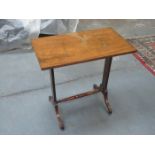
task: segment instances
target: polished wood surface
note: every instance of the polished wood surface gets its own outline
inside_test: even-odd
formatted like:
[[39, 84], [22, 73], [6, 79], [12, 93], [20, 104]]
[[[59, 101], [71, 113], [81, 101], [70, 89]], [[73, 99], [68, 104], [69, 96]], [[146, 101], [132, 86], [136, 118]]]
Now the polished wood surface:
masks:
[[46, 69], [60, 67], [68, 65], [73, 64], [90, 61], [104, 58], [114, 56], [126, 54], [131, 53], [136, 51], [137, 50], [115, 31], [111, 28], [105, 28], [101, 29], [89, 30], [86, 31], [70, 33], [69, 34], [53, 36], [35, 39], [32, 41], [32, 45], [38, 59], [41, 69]]

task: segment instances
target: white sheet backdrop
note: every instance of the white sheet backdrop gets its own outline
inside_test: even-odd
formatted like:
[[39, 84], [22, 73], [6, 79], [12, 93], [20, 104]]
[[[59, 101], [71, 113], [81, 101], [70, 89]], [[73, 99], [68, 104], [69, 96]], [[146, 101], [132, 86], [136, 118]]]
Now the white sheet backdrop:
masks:
[[40, 33], [45, 34], [59, 34], [76, 31], [76, 28], [78, 23], [78, 19], [42, 19], [44, 20], [38, 19], [30, 19], [32, 20], [24, 19], [0, 19], [0, 52], [3, 52], [14, 49], [27, 49], [31, 48], [31, 40], [38, 37]]

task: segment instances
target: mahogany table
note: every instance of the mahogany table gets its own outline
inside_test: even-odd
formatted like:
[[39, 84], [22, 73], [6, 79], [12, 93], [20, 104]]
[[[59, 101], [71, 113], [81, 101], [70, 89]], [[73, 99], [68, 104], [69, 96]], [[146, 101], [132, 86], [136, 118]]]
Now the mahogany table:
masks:
[[[64, 124], [60, 114], [58, 103], [64, 102], [75, 99], [94, 94], [95, 93], [101, 92], [104, 98], [104, 102], [107, 108], [108, 113], [112, 113], [112, 109], [109, 103], [108, 98], [108, 92], [107, 88], [110, 71], [111, 68], [112, 58], [114, 56], [122, 55], [134, 52], [137, 50], [130, 44], [121, 36], [115, 31], [111, 28], [104, 28], [100, 29], [90, 30], [80, 32], [76, 32], [62, 35], [51, 36], [35, 39], [32, 41], [32, 45], [42, 70], [50, 69], [51, 85], [53, 96], [49, 96], [49, 100], [53, 103], [60, 129], [64, 129]], [[56, 94], [56, 89], [54, 73], [54, 68], [62, 67], [68, 65], [86, 62], [101, 59], [105, 58], [105, 62], [103, 74], [103, 78], [101, 84], [98, 86], [94, 84], [93, 89], [87, 92], [79, 94], [69, 97], [61, 99], [57, 99]]]

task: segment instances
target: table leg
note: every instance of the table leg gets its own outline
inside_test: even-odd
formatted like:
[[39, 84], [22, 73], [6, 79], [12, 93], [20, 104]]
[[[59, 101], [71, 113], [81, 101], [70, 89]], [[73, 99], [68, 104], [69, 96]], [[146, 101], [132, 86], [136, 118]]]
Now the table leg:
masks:
[[56, 115], [59, 125], [60, 129], [64, 129], [64, 124], [60, 114], [60, 112], [57, 100], [56, 95], [55, 80], [54, 73], [54, 69], [52, 69], [54, 68], [50, 69], [50, 73], [51, 83], [51, 87], [53, 95], [54, 96], [51, 96], [50, 95], [49, 100], [54, 106], [55, 111]]
[[50, 96], [49, 99], [50, 101], [54, 106], [55, 111], [56, 115], [59, 125], [60, 129], [64, 129], [64, 124], [60, 114], [58, 103], [59, 103], [75, 99], [90, 95], [101, 91], [104, 97], [105, 104], [107, 108], [108, 113], [112, 113], [112, 109], [109, 103], [108, 98], [108, 92], [107, 88], [109, 77], [111, 66], [112, 61], [112, 57], [109, 57], [105, 59], [105, 64], [103, 74], [102, 82], [100, 86], [94, 85], [94, 90], [83, 93], [66, 98], [65, 99], [57, 100], [56, 95], [55, 79], [54, 74], [54, 69], [50, 69], [51, 85], [53, 96]]
[[107, 108], [108, 113], [112, 113], [112, 109], [110, 103], [109, 105], [108, 96], [108, 89], [107, 88], [109, 77], [111, 66], [112, 61], [112, 57], [109, 57], [105, 59], [105, 63], [103, 75], [102, 82], [100, 86], [101, 87], [101, 91], [104, 97], [105, 104]]

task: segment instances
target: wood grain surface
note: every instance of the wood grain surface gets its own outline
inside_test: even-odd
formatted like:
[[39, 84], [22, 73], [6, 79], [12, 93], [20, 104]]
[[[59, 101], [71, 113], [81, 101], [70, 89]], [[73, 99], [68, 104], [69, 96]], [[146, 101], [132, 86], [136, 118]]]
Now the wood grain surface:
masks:
[[88, 30], [86, 31], [70, 33], [69, 34], [53, 36], [41, 38], [36, 39], [32, 40], [32, 45], [38, 59], [40, 66], [42, 70], [51, 68], [55, 68], [73, 64], [85, 62], [104, 58], [114, 56], [126, 54], [131, 53], [136, 51], [137, 50], [115, 31], [111, 28], [104, 28], [102, 29]]

